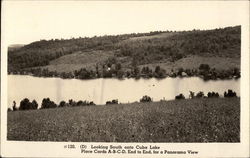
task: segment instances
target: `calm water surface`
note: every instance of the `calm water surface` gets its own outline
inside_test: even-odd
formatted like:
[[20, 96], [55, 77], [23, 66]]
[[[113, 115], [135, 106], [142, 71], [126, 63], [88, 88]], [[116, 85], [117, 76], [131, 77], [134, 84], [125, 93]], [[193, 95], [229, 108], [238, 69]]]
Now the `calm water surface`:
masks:
[[114, 79], [102, 79], [104, 78], [89, 80], [66, 79], [56, 78], [43, 78], [21, 75], [8, 75], [8, 107], [12, 107], [12, 102], [15, 100], [18, 106], [22, 99], [27, 98], [31, 101], [35, 99], [40, 105], [43, 98], [49, 97], [52, 100], [58, 104], [63, 100], [67, 101], [70, 99], [77, 100], [84, 100], [93, 101], [97, 104], [105, 104], [107, 100], [118, 99], [119, 102], [125, 103], [139, 101], [143, 95], [147, 95], [153, 98], [154, 101], [158, 101], [162, 99], [170, 100], [176, 98], [174, 97], [182, 92], [187, 98], [190, 91], [198, 92], [202, 90], [206, 96], [209, 91], [218, 92], [221, 96], [228, 88], [236, 91], [238, 96], [240, 96], [240, 79], [236, 80], [230, 80], [204, 81], [198, 77], [182, 78], [167, 78], [159, 80], [155, 79], [141, 79], [137, 80], [133, 79], [126, 79], [122, 80]]

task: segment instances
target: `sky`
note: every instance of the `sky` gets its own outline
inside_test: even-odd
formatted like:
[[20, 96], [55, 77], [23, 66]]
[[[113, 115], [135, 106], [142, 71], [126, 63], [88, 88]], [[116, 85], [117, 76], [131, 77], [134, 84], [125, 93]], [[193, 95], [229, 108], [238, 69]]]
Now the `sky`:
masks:
[[112, 35], [128, 33], [134, 33], [156, 31], [163, 31], [170, 30], [174, 31], [200, 29], [202, 30], [207, 29], [221, 28], [223, 27], [241, 25], [244, 21], [245, 16], [241, 16], [247, 11], [248, 2], [244, 1], [237, 2], [235, 1], [214, 1], [210, 2], [192, 1], [154, 1], [119, 1], [68, 1], [3, 1], [2, 6], [2, 37], [8, 45], [15, 44], [26, 44], [44, 39], [65, 39], [83, 37], [88, 37], [104, 35]]

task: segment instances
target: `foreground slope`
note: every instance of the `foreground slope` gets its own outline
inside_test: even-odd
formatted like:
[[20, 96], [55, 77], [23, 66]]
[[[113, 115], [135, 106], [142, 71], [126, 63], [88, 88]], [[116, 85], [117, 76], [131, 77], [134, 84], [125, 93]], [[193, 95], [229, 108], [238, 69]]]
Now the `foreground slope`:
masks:
[[219, 98], [211, 99], [205, 98], [203, 99], [191, 99], [174, 101], [170, 101], [147, 103], [139, 103], [116, 105], [98, 106], [63, 108], [24, 111], [8, 112], [8, 127], [7, 140], [14, 140], [39, 141], [64, 141], [87, 142], [240, 142], [240, 98]]

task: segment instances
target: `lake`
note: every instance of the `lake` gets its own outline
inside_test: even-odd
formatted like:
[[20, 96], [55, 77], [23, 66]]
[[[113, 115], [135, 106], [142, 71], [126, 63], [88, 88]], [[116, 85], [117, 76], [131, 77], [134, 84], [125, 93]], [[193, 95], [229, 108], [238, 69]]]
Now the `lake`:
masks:
[[95, 104], [104, 104], [108, 101], [115, 99], [122, 103], [129, 103], [139, 101], [142, 96], [147, 95], [153, 98], [153, 101], [158, 101], [162, 99], [169, 100], [174, 99], [176, 95], [183, 93], [187, 98], [189, 95], [189, 91], [198, 92], [202, 90], [206, 96], [209, 91], [214, 91], [223, 96], [224, 92], [230, 89], [236, 91], [238, 97], [240, 94], [240, 79], [236, 80], [233, 79], [229, 80], [204, 81], [197, 77], [179, 78], [151, 79], [126, 79], [120, 80], [112, 78], [109, 79], [103, 78], [88, 80], [69, 79], [53, 78], [46, 78], [23, 75], [8, 75], [8, 107], [12, 107], [12, 103], [15, 99], [18, 107], [21, 99], [28, 98], [31, 102], [34, 98], [40, 106], [42, 99], [48, 97], [58, 105], [62, 100], [67, 101], [72, 98], [74, 101], [83, 100], [94, 101]]

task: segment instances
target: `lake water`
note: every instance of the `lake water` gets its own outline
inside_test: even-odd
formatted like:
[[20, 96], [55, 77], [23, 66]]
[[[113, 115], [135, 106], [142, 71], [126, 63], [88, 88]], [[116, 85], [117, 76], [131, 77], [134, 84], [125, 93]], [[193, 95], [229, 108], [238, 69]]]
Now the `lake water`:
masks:
[[93, 101], [97, 104], [104, 104], [113, 99], [118, 99], [119, 102], [125, 103], [139, 101], [142, 96], [147, 95], [153, 98], [154, 101], [158, 101], [162, 99], [170, 100], [174, 99], [176, 95], [183, 93], [187, 98], [189, 95], [189, 91], [198, 92], [202, 90], [206, 96], [209, 91], [216, 91], [221, 95], [229, 89], [236, 91], [237, 95], [240, 96], [240, 79], [236, 80], [230, 80], [204, 81], [198, 77], [182, 78], [167, 78], [159, 80], [157, 79], [141, 79], [137, 80], [133, 79], [126, 79], [122, 80], [114, 79], [102, 79], [104, 78], [89, 80], [68, 79], [54, 78], [43, 78], [21, 75], [8, 75], [8, 107], [12, 107], [12, 103], [15, 99], [18, 107], [21, 99], [28, 98], [31, 102], [34, 98], [40, 105], [43, 99], [48, 97], [59, 105], [59, 101], [72, 99], [76, 101], [83, 100]]

